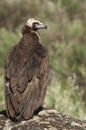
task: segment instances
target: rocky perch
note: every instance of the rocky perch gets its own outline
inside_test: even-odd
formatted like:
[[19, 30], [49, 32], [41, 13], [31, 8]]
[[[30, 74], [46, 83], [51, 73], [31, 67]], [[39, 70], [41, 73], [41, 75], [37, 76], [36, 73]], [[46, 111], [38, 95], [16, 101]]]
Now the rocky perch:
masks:
[[57, 110], [52, 110], [44, 108], [44, 109], [41, 110], [37, 113], [39, 114], [35, 114], [32, 119], [25, 121], [19, 122], [21, 123], [13, 122], [9, 119], [7, 118], [6, 111], [4, 111], [0, 112], [0, 130], [86, 130], [86, 121], [82, 121], [77, 119], [72, 118], [71, 116], [65, 115], [56, 111]]

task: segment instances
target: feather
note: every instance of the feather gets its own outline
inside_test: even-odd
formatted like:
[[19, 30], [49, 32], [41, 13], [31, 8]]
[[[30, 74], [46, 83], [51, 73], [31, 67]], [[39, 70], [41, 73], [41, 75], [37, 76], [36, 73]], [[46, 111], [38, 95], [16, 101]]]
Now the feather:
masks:
[[[34, 113], [43, 103], [47, 87], [49, 70], [48, 61], [48, 53], [46, 47], [45, 47], [39, 42], [39, 38], [36, 31], [27, 26], [28, 29], [27, 30], [25, 25], [25, 27], [26, 33], [23, 33], [22, 37], [19, 42], [19, 43], [14, 46], [8, 53], [6, 57], [5, 64], [5, 72], [4, 76], [5, 80], [4, 79], [5, 89], [5, 101], [8, 117], [14, 121], [18, 121], [30, 119], [34, 114]], [[25, 32], [24, 29], [23, 32]]]

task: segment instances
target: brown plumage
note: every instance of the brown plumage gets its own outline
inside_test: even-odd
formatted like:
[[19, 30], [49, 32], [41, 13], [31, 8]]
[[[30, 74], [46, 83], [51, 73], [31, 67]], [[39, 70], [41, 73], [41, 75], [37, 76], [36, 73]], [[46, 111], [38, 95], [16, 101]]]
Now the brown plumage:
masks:
[[46, 91], [48, 80], [48, 74], [49, 70], [48, 65], [48, 55], [46, 47], [43, 46], [39, 41], [39, 35], [37, 31], [39, 29], [43, 28], [47, 28], [47, 26], [39, 21], [38, 21], [34, 19], [29, 19], [22, 29], [22, 37], [19, 42], [19, 43], [14, 46], [8, 53], [6, 57], [5, 66], [5, 101], [7, 113], [8, 117], [13, 120], [16, 121], [26, 120], [32, 117], [34, 113], [43, 103]]

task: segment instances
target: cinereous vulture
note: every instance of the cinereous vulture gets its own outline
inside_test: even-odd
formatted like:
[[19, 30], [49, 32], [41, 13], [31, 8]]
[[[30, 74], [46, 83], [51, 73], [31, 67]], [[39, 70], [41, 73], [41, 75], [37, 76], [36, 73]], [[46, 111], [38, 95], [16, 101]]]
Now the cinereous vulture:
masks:
[[29, 18], [24, 26], [23, 25], [22, 32], [22, 36], [20, 40], [8, 53], [6, 57], [5, 64], [4, 85], [5, 83], [5, 101], [7, 114], [10, 119], [14, 121], [18, 121], [30, 119], [34, 114], [34, 113], [43, 103], [47, 87], [48, 79], [49, 68], [48, 63], [48, 53], [46, 47], [40, 43], [39, 39], [39, 35], [38, 30], [41, 29], [47, 29], [47, 28], [46, 24], [32, 18], [30, 18], [30, 20]]

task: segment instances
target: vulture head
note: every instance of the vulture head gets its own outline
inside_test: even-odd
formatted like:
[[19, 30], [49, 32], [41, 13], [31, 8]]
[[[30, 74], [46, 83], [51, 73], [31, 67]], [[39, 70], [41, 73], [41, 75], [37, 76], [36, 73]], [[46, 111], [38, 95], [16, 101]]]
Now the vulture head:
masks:
[[26, 23], [22, 29], [22, 34], [24, 34], [28, 32], [30, 30], [31, 31], [35, 31], [35, 32], [39, 30], [40, 29], [47, 29], [47, 25], [46, 24], [34, 19], [35, 18], [32, 18], [28, 19]]

